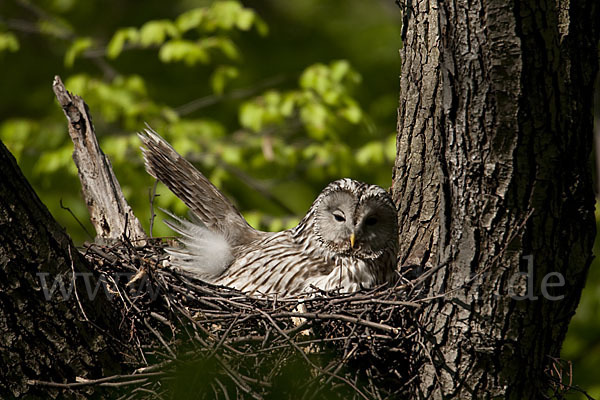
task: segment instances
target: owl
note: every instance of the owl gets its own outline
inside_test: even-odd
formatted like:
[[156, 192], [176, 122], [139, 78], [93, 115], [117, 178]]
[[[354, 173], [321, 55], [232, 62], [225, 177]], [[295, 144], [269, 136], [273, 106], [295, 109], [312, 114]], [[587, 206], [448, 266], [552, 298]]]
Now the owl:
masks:
[[295, 228], [278, 232], [264, 232], [252, 228], [232, 203], [200, 172], [154, 131], [148, 129], [138, 135], [144, 145], [142, 149], [147, 172], [162, 182], [190, 208], [193, 219], [187, 220], [171, 215], [172, 220], [165, 223], [180, 235], [181, 247], [168, 249], [171, 265], [189, 273], [204, 281], [233, 288], [257, 296], [296, 296], [314, 288], [350, 292], [383, 284], [394, 280], [396, 276], [396, 257], [398, 246], [398, 233], [396, 209], [390, 195], [381, 187], [347, 179], [336, 180], [325, 187], [315, 200], [307, 213]]

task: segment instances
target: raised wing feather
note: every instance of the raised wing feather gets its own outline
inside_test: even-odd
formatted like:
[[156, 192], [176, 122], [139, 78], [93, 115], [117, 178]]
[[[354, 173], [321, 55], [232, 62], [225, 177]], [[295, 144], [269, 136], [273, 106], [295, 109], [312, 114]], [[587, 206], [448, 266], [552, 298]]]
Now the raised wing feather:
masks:
[[142, 133], [137, 134], [145, 146], [142, 150], [145, 162], [145, 166], [148, 173], [165, 184], [176, 196], [182, 200], [207, 228], [224, 236], [231, 246], [242, 245], [251, 241], [261, 234], [251, 227], [232, 203], [200, 172], [194, 166], [175, 151], [173, 147], [149, 127]]

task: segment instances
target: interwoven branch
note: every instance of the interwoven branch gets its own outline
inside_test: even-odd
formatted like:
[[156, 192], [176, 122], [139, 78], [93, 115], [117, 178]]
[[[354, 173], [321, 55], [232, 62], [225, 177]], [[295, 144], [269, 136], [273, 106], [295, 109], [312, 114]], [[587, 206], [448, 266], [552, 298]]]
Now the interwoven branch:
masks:
[[85, 250], [85, 256], [102, 276], [114, 303], [122, 311], [123, 325], [129, 327], [131, 342], [136, 344], [144, 360], [130, 377], [117, 376], [99, 381], [80, 382], [76, 385], [128, 386], [131, 391], [126, 398], [146, 398], [150, 392], [160, 396], [173, 395], [174, 383], [186, 377], [185, 385], [192, 387], [200, 398], [263, 398], [269, 394], [291, 398], [385, 398], [405, 394], [413, 381], [414, 369], [419, 363], [418, 353], [412, 350], [420, 339], [414, 315], [421, 305], [418, 299], [421, 290], [406, 282], [397, 285], [349, 294], [314, 292], [302, 298], [267, 299], [247, 296], [237, 291], [207, 284], [163, 266], [166, 258], [160, 242], [155, 241], [142, 247], [135, 247], [126, 242], [108, 246], [90, 245]]

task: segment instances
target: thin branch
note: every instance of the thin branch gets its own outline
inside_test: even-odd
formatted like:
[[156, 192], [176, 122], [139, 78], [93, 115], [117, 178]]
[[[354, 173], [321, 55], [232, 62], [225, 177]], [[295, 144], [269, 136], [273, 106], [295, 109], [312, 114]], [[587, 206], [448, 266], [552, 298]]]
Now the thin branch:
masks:
[[196, 99], [175, 108], [175, 110], [181, 117], [192, 113], [198, 110], [218, 103], [224, 101], [243, 99], [251, 96], [267, 88], [275, 86], [285, 82], [287, 78], [283, 75], [276, 75], [278, 76], [271, 77], [259, 82], [255, 85], [248, 87], [234, 90], [224, 95], [210, 95]]
[[74, 219], [79, 225], [83, 230], [85, 232], [89, 239], [93, 240], [93, 236], [86, 228], [83, 224], [72, 211], [69, 207], [63, 206], [62, 197], [59, 201], [60, 208], [67, 211]]

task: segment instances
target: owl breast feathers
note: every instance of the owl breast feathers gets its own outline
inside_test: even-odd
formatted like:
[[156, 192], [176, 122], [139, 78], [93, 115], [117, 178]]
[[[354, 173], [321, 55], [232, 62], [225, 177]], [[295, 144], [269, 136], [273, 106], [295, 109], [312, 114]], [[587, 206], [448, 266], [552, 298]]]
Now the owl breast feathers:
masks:
[[340, 179], [329, 184], [318, 196], [305, 216], [295, 228], [279, 232], [265, 232], [256, 230], [250, 226], [236, 208], [208, 179], [179, 154], [154, 131], [148, 129], [139, 135], [144, 145], [142, 149], [148, 173], [162, 182], [191, 209], [193, 220], [189, 221], [174, 216], [166, 223], [180, 235], [181, 248], [168, 248], [171, 264], [205, 281], [238, 289], [253, 295], [293, 296], [314, 288], [350, 292], [383, 284], [395, 279], [398, 228], [396, 210], [389, 194], [383, 188], [349, 179]]

